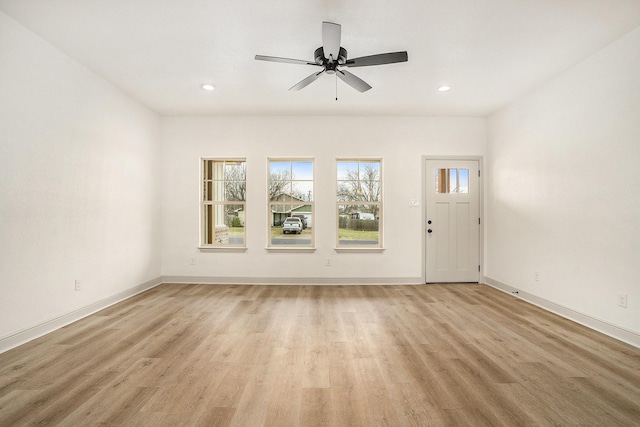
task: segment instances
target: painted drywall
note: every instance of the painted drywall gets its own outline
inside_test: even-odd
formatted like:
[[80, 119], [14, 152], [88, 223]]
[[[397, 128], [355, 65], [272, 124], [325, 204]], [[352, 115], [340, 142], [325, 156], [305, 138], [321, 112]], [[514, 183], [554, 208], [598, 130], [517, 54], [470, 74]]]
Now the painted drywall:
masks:
[[[135, 102], [118, 90], [4, 14], [0, 14], [0, 156], [0, 339], [75, 311], [157, 277], [160, 273], [158, 163], [159, 117]], [[81, 279], [81, 291], [75, 292], [75, 279]]]
[[[485, 152], [486, 122], [481, 118], [355, 117], [275, 117], [230, 117], [162, 118], [162, 276], [218, 278], [229, 281], [247, 279], [267, 281], [298, 277], [303, 281], [320, 281], [325, 278], [338, 283], [342, 280], [420, 281], [422, 277], [422, 207], [409, 207], [411, 199], [422, 200], [422, 155], [460, 155], [483, 156]], [[384, 249], [383, 253], [336, 253], [335, 160], [343, 157], [370, 157], [383, 159]], [[314, 219], [316, 251], [312, 253], [276, 253], [267, 251], [267, 157], [313, 157], [315, 172], [315, 206]], [[199, 231], [200, 157], [244, 157], [247, 162], [247, 252], [199, 252]], [[331, 263], [330, 268], [325, 265], [327, 258]]]
[[[640, 30], [639, 28], [488, 118], [489, 137], [487, 163], [485, 276], [575, 311], [640, 334], [640, 156]], [[618, 293], [628, 295], [628, 308], [618, 306]]]

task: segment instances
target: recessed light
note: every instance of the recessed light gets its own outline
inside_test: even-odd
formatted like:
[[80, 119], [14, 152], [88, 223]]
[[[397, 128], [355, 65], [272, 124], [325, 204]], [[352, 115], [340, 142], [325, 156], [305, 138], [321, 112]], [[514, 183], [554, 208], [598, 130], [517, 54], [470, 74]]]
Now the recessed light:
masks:
[[208, 91], [212, 91], [216, 88], [213, 85], [209, 84], [204, 84], [200, 87], [203, 87], [201, 88]]
[[452, 88], [450, 87], [445, 85], [440, 87], [439, 86], [438, 91], [443, 92], [449, 91]]

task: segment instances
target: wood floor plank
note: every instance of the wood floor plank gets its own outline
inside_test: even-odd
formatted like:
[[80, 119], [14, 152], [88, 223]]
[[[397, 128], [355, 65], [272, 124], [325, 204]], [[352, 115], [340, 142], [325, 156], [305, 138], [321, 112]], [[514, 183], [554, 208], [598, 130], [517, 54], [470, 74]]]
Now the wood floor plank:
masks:
[[389, 391], [390, 401], [396, 411], [399, 421], [399, 425], [412, 426], [429, 426], [442, 425], [444, 421], [439, 409], [431, 405], [419, 388], [415, 383], [397, 383], [389, 385]]
[[280, 360], [279, 369], [276, 374], [271, 400], [270, 400], [265, 417], [265, 425], [270, 426], [292, 426], [299, 425], [300, 414], [302, 401], [301, 397], [302, 393], [302, 380], [304, 373], [304, 347], [285, 348], [281, 347], [276, 349], [276, 357]]
[[400, 425], [400, 420], [396, 411], [396, 407], [391, 404], [390, 391], [383, 379], [382, 375], [374, 358], [358, 358], [353, 361], [355, 371], [356, 383], [359, 388], [367, 391], [364, 394], [365, 416], [366, 424], [373, 426], [395, 426]]
[[405, 285], [347, 286], [273, 285], [257, 286], [164, 284], [0, 355], [0, 426], [8, 425], [271, 426], [321, 426], [562, 425], [640, 425], [640, 350], [483, 285]]
[[365, 426], [366, 415], [365, 408], [365, 394], [363, 388], [358, 386], [354, 362], [354, 359], [350, 355], [346, 342], [333, 342], [329, 349], [332, 416], [332, 424], [336, 426]]
[[303, 388], [301, 396], [301, 405], [300, 426], [321, 427], [331, 425], [332, 421], [331, 406], [331, 390], [328, 388]]

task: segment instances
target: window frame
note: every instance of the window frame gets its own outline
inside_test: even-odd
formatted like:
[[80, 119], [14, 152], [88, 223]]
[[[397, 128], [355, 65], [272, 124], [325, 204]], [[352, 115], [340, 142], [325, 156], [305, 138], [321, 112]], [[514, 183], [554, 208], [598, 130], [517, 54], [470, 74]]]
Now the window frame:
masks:
[[[312, 157], [279, 157], [267, 157], [266, 168], [266, 198], [267, 202], [266, 213], [267, 244], [266, 249], [270, 251], [297, 252], [304, 252], [315, 251], [315, 226], [316, 222], [315, 217], [315, 168], [315, 159]], [[273, 244], [272, 228], [274, 220], [273, 216], [276, 211], [272, 210], [274, 205], [287, 206], [293, 206], [292, 202], [271, 201], [271, 165], [278, 162], [290, 162], [289, 170], [291, 174], [288, 180], [292, 187], [295, 182], [311, 182], [311, 200], [303, 201], [302, 206], [310, 206], [312, 222], [311, 231], [310, 244]], [[293, 179], [294, 162], [311, 163], [311, 179]]]
[[[246, 250], [247, 244], [247, 199], [246, 195], [247, 187], [247, 163], [246, 158], [234, 157], [200, 157], [200, 164], [199, 223], [199, 249], [232, 250]], [[221, 243], [216, 243], [214, 238], [212, 243], [207, 243], [208, 226], [207, 222], [208, 216], [207, 211], [207, 207], [218, 205], [224, 206], [233, 205], [241, 205], [244, 213], [243, 235], [241, 244]], [[224, 172], [226, 162], [233, 163], [242, 162], [244, 167], [244, 200], [230, 201], [226, 201], [226, 193], [223, 200], [216, 200], [212, 190], [211, 200], [206, 200], [207, 182], [211, 185], [216, 181], [224, 182], [228, 181], [225, 175], [222, 180], [217, 180], [213, 178], [207, 179], [206, 172], [207, 168], [205, 163], [212, 162], [212, 166], [217, 163], [222, 163]]]
[[[341, 157], [335, 159], [335, 183], [334, 187], [336, 203], [335, 208], [335, 251], [345, 251], [376, 252], [384, 250], [383, 227], [384, 220], [383, 159], [380, 157]], [[340, 243], [340, 206], [345, 204], [354, 205], [377, 205], [378, 217], [378, 240], [377, 244], [350, 244]], [[374, 162], [379, 164], [379, 175], [378, 179], [379, 193], [379, 201], [341, 201], [338, 193], [340, 181], [349, 181], [339, 179], [339, 162], [347, 162], [358, 163], [358, 181], [360, 181], [360, 164], [365, 163], [372, 163]]]

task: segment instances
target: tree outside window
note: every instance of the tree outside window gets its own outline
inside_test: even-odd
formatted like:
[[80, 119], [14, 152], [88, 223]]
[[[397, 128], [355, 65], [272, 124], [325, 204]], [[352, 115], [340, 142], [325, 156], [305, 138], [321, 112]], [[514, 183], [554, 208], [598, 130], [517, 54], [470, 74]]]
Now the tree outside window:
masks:
[[338, 217], [337, 240], [338, 247], [381, 247], [382, 203], [381, 159], [338, 159], [337, 164], [337, 213]]
[[246, 192], [246, 163], [244, 159], [202, 159], [202, 187], [201, 210], [202, 223], [201, 228], [201, 246], [245, 246]]

